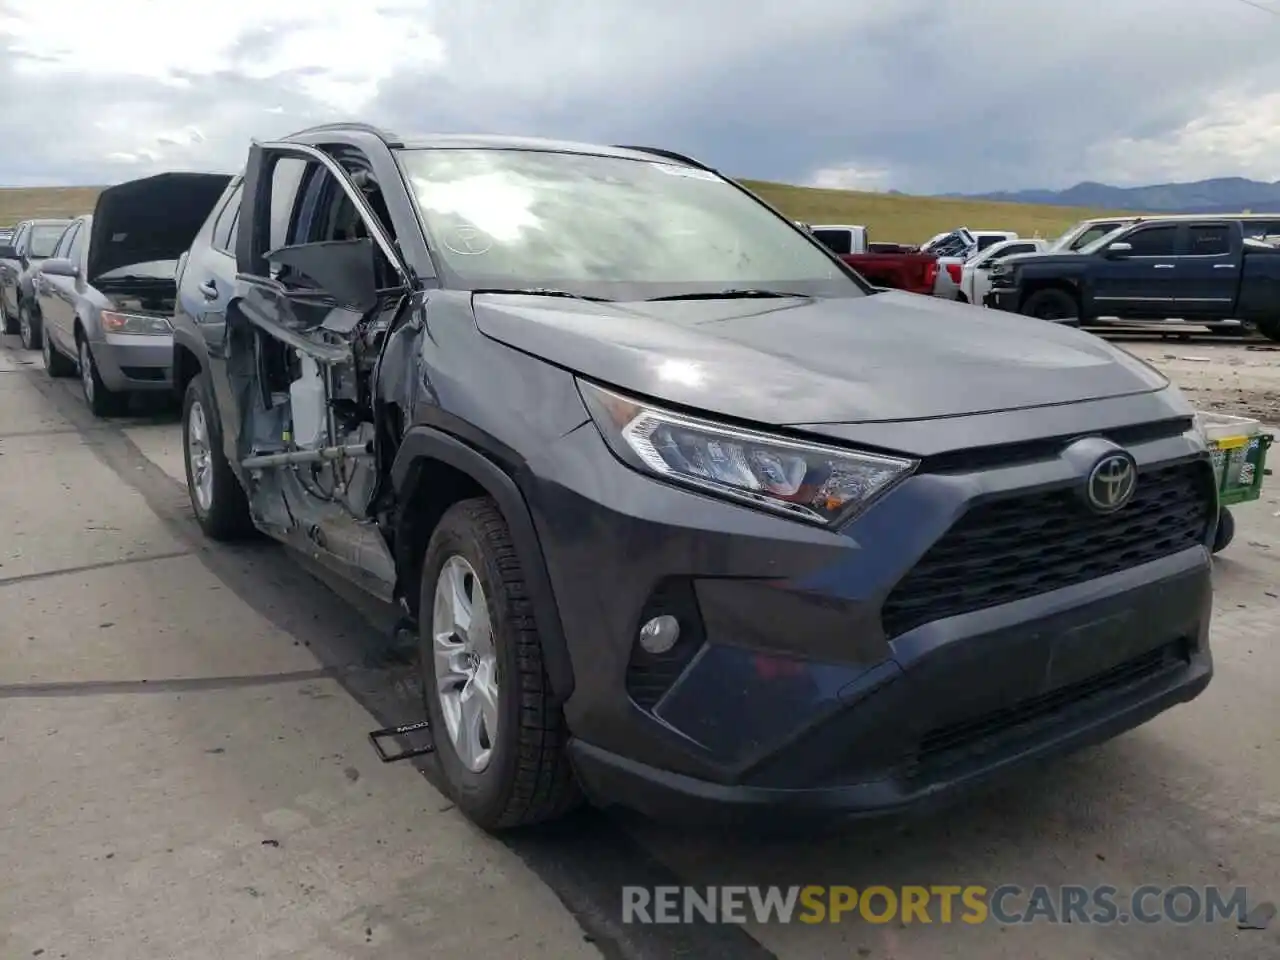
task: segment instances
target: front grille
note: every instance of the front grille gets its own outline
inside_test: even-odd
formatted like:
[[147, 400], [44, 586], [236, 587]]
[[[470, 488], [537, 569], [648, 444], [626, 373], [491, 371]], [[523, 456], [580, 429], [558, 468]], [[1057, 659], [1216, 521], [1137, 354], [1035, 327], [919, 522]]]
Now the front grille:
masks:
[[1189, 661], [1189, 644], [1180, 640], [1157, 648], [1087, 679], [1020, 702], [1009, 707], [933, 729], [922, 737], [905, 770], [907, 776], [917, 775], [924, 769], [937, 770], [999, 750], [1006, 743], [1032, 733], [1042, 725], [1048, 725], [1065, 710], [1086, 705], [1090, 700], [1115, 695], [1119, 690], [1150, 679], [1172, 668], [1184, 667]]
[[1027, 598], [1122, 571], [1203, 543], [1215, 504], [1211, 478], [1206, 462], [1192, 461], [1141, 470], [1134, 499], [1116, 514], [1100, 515], [1089, 510], [1073, 487], [992, 500], [971, 509], [936, 543], [890, 593], [882, 609], [882, 623], [890, 639], [926, 623]]

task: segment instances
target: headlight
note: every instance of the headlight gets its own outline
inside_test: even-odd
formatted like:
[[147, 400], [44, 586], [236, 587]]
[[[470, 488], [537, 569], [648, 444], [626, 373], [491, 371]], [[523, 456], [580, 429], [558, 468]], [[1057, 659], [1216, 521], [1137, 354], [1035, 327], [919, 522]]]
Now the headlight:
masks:
[[846, 521], [907, 476], [918, 466], [915, 460], [845, 450], [727, 426], [671, 412], [579, 380], [579, 388], [590, 413], [613, 452], [628, 465], [658, 477], [826, 527]]
[[156, 335], [172, 333], [172, 327], [167, 319], [160, 317], [110, 311], [101, 311], [101, 324], [105, 333]]

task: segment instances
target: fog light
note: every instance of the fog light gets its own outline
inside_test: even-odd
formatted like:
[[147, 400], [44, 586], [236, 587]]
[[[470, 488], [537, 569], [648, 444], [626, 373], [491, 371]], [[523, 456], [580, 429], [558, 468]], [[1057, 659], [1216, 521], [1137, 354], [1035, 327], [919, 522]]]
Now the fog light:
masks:
[[670, 615], [662, 615], [651, 619], [642, 626], [639, 633], [639, 643], [646, 652], [652, 654], [662, 654], [671, 650], [679, 639], [680, 633], [680, 626], [676, 618]]

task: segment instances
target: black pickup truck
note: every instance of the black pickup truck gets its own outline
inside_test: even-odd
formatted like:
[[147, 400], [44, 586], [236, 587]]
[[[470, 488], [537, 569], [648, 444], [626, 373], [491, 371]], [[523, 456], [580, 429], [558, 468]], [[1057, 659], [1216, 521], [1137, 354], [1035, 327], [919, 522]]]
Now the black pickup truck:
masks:
[[1171, 217], [1146, 219], [1120, 229], [1075, 252], [1018, 255], [1006, 259], [991, 271], [991, 289], [983, 305], [1061, 323], [1095, 323], [1107, 317], [1125, 320], [1162, 320], [1173, 318], [1196, 324], [1255, 327], [1271, 340], [1280, 340], [1280, 247], [1271, 236], [1269, 223], [1254, 217], [1214, 218]]

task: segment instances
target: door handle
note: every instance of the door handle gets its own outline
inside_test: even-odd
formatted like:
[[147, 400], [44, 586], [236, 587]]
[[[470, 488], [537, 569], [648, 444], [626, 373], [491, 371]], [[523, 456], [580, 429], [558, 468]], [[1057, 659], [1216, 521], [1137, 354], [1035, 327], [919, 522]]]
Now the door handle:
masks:
[[202, 282], [198, 285], [198, 289], [206, 300], [216, 300], [219, 295], [216, 284], [210, 279]]
[[1154, 269], [1174, 269], [1175, 265], [1173, 264], [1154, 264]]
[[1231, 270], [1235, 269], [1235, 264], [1218, 264], [1214, 265], [1214, 269], [1226, 269]]

